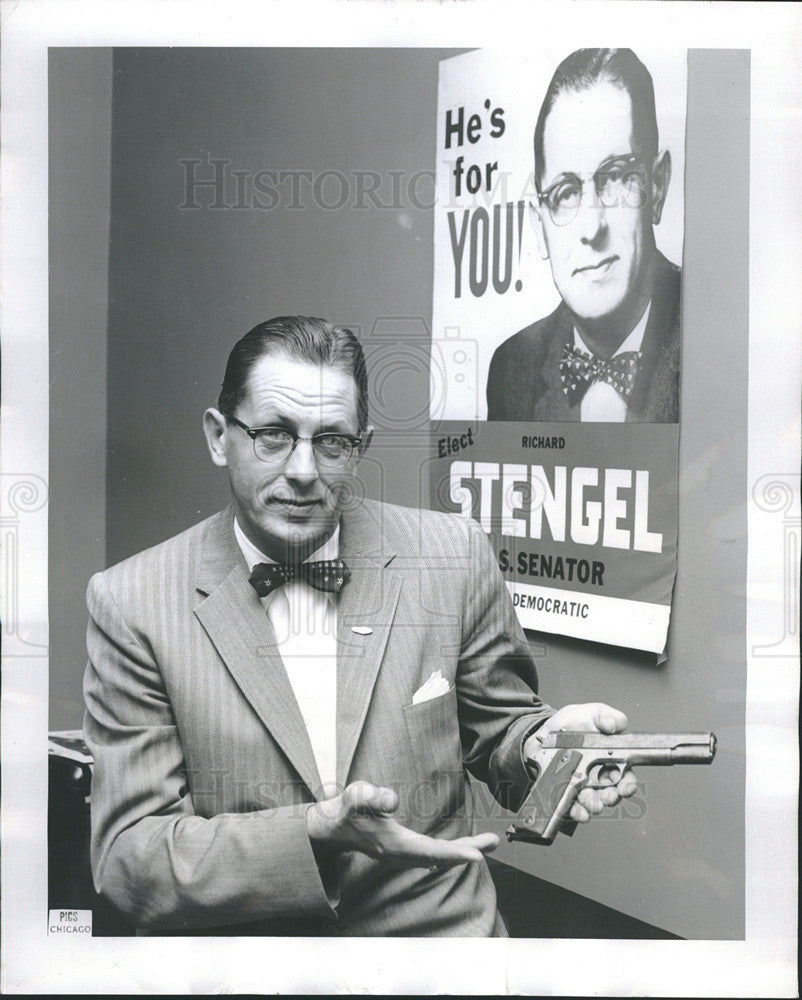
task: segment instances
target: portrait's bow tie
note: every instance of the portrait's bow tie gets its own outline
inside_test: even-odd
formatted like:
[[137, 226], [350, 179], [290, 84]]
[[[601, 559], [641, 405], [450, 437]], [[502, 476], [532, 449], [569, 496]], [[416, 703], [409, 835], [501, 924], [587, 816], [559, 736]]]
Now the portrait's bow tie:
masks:
[[633, 387], [641, 354], [637, 351], [624, 352], [606, 360], [591, 355], [572, 345], [565, 345], [559, 365], [563, 391], [567, 398], [569, 405], [573, 406], [580, 402], [592, 382], [599, 380], [607, 382], [627, 402]]
[[274, 590], [296, 579], [303, 580], [316, 589], [327, 592], [339, 593], [342, 588], [350, 579], [351, 573], [344, 561], [339, 559], [294, 564], [260, 563], [255, 566], [249, 580], [260, 598], [266, 597]]

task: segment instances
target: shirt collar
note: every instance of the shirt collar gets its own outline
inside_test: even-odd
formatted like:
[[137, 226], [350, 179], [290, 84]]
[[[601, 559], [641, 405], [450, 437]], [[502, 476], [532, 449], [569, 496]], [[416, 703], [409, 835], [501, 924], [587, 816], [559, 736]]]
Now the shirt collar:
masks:
[[[264, 562], [271, 563], [277, 562], [262, 553], [247, 537], [241, 528], [235, 515], [234, 522], [234, 533], [238, 544], [248, 566], [250, 573], [258, 563]], [[311, 554], [304, 562], [323, 560], [333, 560], [338, 558], [339, 548], [339, 534], [340, 528], [338, 523], [333, 533], [326, 542]]]
[[[635, 327], [612, 356], [613, 357], [625, 352], [634, 351], [640, 351], [651, 308], [651, 299], [641, 318]], [[575, 326], [574, 329], [574, 347], [588, 354], [588, 347], [581, 338]]]

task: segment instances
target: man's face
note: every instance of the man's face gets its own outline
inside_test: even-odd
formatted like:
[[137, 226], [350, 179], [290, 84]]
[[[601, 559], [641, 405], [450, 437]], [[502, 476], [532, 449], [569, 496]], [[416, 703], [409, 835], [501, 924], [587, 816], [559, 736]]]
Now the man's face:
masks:
[[[336, 470], [319, 464], [309, 440], [298, 440], [291, 454], [282, 461], [265, 462], [256, 456], [252, 440], [242, 428], [226, 422], [218, 410], [211, 409], [204, 415], [204, 425], [213, 462], [228, 467], [238, 520], [248, 538], [264, 553], [279, 562], [295, 556], [303, 558], [331, 536], [339, 520], [341, 504], [347, 499], [360, 454], [355, 450], [347, 466]], [[343, 371], [292, 359], [282, 352], [262, 357], [251, 370], [244, 399], [234, 415], [249, 427], [279, 427], [306, 439], [325, 432], [358, 436], [357, 388], [353, 378]]]
[[[611, 207], [603, 207], [590, 179], [605, 160], [641, 151], [633, 147], [631, 100], [626, 91], [608, 82], [599, 82], [584, 90], [563, 92], [557, 98], [546, 120], [543, 145], [544, 169], [540, 189], [544, 192], [564, 175], [576, 175], [585, 181], [581, 204], [574, 218], [565, 225], [556, 225], [546, 206], [540, 205], [536, 229], [542, 256], [549, 258], [555, 284], [565, 303], [580, 320], [598, 320], [617, 313], [625, 313], [644, 291], [646, 263], [654, 247], [652, 224], [652, 201], [648, 191], [642, 208], [632, 207], [634, 200], [629, 198]], [[648, 292], [642, 304], [645, 309]]]

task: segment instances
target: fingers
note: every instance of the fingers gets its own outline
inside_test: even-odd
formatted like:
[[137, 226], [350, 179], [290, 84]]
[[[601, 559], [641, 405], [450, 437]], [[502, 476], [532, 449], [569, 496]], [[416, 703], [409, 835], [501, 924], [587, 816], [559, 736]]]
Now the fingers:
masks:
[[599, 789], [587, 787], [579, 792], [570, 812], [571, 819], [581, 823], [586, 823], [595, 815], [601, 813], [605, 807], [609, 808], [618, 805], [621, 800], [630, 796], [637, 790], [637, 781], [632, 771], [626, 770], [617, 785], [609, 785]]
[[623, 731], [628, 723], [626, 715], [622, 712], [604, 703], [583, 703], [565, 706], [557, 711], [545, 722], [538, 732], [545, 733], [560, 730], [597, 731], [610, 735]]
[[590, 821], [593, 815], [597, 815], [603, 811], [605, 805], [610, 806], [617, 804], [619, 797], [613, 788], [606, 788], [600, 792], [586, 787], [578, 795], [569, 813], [571, 819], [581, 823], [586, 823]]
[[637, 779], [632, 771], [627, 769], [616, 787], [620, 796], [625, 798], [631, 796], [637, 789]]
[[394, 840], [392, 844], [385, 842], [382, 858], [398, 867], [424, 867], [443, 870], [459, 865], [479, 862], [484, 855], [498, 846], [499, 839], [494, 833], [487, 833], [450, 840], [442, 840], [409, 830], [396, 824], [394, 830]]
[[399, 797], [393, 789], [358, 780], [347, 786], [340, 796], [326, 798], [312, 805], [307, 812], [307, 826], [311, 841], [359, 851], [397, 868], [423, 867], [444, 870], [457, 865], [480, 862], [484, 855], [498, 847], [499, 836], [489, 832], [450, 841], [433, 838], [403, 826], [392, 817], [399, 805]]
[[611, 786], [598, 790], [599, 797], [605, 807], [611, 807], [617, 805], [621, 798], [620, 791], [615, 787]]
[[325, 797], [311, 806], [306, 815], [308, 831], [312, 840], [316, 842], [326, 842], [331, 841], [342, 843], [349, 840], [352, 821], [358, 816], [388, 817], [398, 808], [399, 800], [397, 793], [393, 790], [385, 787], [377, 787], [368, 782], [354, 782], [338, 795], [332, 795], [333, 788], [329, 787], [324, 788]]
[[596, 815], [602, 812], [605, 803], [601, 796], [600, 792], [595, 789], [589, 788], [585, 788], [580, 791], [577, 797], [577, 803], [590, 815]]
[[470, 838], [473, 842], [475, 847], [484, 854], [490, 853], [499, 846], [499, 837], [495, 834], [488, 832]]
[[622, 712], [608, 705], [601, 703], [586, 706], [592, 710], [592, 723], [599, 731], [605, 734], [610, 735], [623, 731], [626, 727], [628, 723], [626, 715]]
[[322, 790], [322, 800], [330, 800], [336, 798], [339, 794], [339, 786], [334, 782], [323, 783]]
[[381, 786], [377, 787], [368, 782], [359, 781], [347, 786], [343, 794], [344, 805], [359, 812], [383, 813], [388, 814], [392, 813], [398, 808], [399, 798], [396, 792], [392, 789]]
[[360, 781], [349, 784], [340, 795], [331, 796], [330, 788], [325, 789], [326, 797], [310, 806], [306, 813], [307, 829], [311, 841], [318, 850], [356, 850], [397, 868], [427, 867], [433, 869], [446, 869], [456, 865], [481, 861], [484, 854], [498, 847], [499, 839], [494, 833], [485, 833], [449, 841], [430, 837], [401, 825], [392, 815], [399, 807], [399, 797], [393, 789]]
[[591, 815], [577, 800], [571, 808], [569, 815], [571, 820], [573, 820], [579, 823], [586, 823], [590, 821]]
[[450, 841], [421, 836], [421, 840], [426, 842], [427, 857], [425, 866], [433, 868], [444, 869], [460, 864], [479, 862], [485, 854], [495, 849], [499, 843], [499, 837], [489, 832], [475, 836], [459, 838]]

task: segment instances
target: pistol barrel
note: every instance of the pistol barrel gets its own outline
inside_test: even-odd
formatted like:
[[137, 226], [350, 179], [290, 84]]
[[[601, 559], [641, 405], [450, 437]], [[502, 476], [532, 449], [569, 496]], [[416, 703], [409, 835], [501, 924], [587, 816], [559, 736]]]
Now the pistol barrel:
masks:
[[672, 749], [672, 760], [678, 762], [701, 763], [709, 763], [713, 760], [716, 750], [716, 738], [714, 733], [702, 734], [702, 738], [697, 741], [690, 741], [679, 744]]

